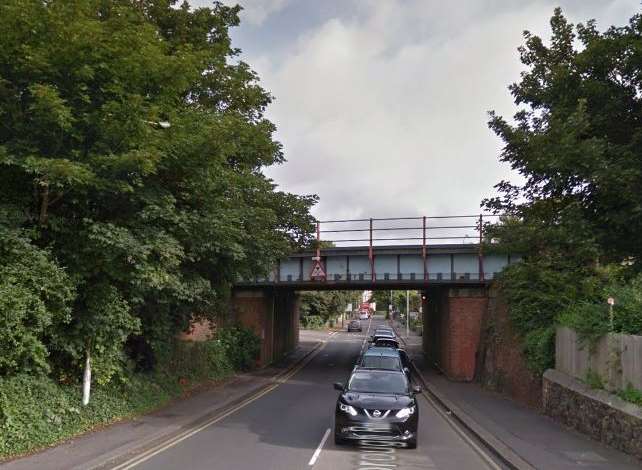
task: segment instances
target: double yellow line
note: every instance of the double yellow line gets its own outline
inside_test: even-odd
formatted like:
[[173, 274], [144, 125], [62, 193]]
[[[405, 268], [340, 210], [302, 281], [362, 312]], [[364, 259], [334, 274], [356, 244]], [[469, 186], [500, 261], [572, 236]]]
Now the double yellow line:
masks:
[[193, 428], [185, 431], [161, 443], [114, 467], [110, 470], [128, 470], [148, 460], [158, 454], [176, 445], [203, 430], [217, 423], [264, 396], [272, 391], [287, 381], [302, 369], [324, 348], [327, 342], [322, 342], [298, 364], [291, 369], [275, 377], [271, 384], [237, 404], [223, 413], [213, 417]]

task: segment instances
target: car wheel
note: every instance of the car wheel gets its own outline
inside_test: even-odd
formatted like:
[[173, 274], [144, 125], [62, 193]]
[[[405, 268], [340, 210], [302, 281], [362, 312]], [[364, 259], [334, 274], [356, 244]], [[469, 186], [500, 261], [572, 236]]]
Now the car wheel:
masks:
[[407, 448], [410, 449], [415, 449], [417, 446], [417, 438], [415, 438], [408, 441], [407, 442]]
[[334, 437], [335, 446], [336, 445], [342, 445], [346, 444], [346, 440], [342, 438], [335, 432]]

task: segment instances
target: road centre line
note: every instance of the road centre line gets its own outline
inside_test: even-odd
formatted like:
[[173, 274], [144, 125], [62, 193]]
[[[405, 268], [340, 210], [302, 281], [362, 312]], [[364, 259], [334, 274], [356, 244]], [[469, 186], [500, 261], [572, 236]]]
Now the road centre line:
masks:
[[128, 470], [148, 460], [158, 454], [176, 445], [186, 439], [215, 424], [250, 404], [269, 393], [288, 380], [302, 369], [326, 346], [327, 342], [323, 341], [321, 345], [316, 350], [306, 357], [304, 361], [290, 371], [275, 378], [275, 383], [248, 398], [221, 415], [212, 418], [201, 425], [191, 430], [186, 431], [163, 443], [156, 446], [121, 464], [111, 468], [111, 470]]
[[320, 442], [308, 464], [310, 466], [314, 466], [329, 435], [330, 435], [331, 430], [329, 427], [325, 432]]

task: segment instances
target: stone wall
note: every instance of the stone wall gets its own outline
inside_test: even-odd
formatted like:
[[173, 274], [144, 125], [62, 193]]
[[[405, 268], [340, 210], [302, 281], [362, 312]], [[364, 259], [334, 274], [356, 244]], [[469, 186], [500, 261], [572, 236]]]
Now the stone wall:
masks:
[[543, 407], [545, 413], [566, 425], [586, 434], [608, 445], [642, 459], [642, 408], [622, 400], [616, 396], [603, 390], [593, 390], [585, 384], [562, 372], [552, 369], [545, 372], [543, 379]]
[[508, 312], [508, 307], [497, 285], [492, 285], [488, 294], [488, 306], [483, 319], [477, 366], [477, 379], [484, 387], [503, 394], [522, 404], [532, 408], [540, 409], [542, 397], [541, 378], [529, 370], [522, 352], [522, 343], [512, 327]]

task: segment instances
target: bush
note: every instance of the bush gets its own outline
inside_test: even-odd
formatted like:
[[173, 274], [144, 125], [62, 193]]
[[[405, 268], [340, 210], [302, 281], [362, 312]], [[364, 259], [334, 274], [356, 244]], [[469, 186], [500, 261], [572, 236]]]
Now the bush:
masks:
[[259, 356], [261, 343], [260, 338], [250, 329], [240, 326], [228, 327], [217, 330], [217, 340], [224, 348], [227, 358], [234, 369], [243, 371], [248, 370], [254, 367]]
[[178, 377], [195, 381], [201, 381], [220, 378], [230, 374], [236, 369], [225, 347], [220, 341], [210, 340], [202, 342], [175, 341], [157, 357], [157, 373], [169, 377]]
[[613, 332], [620, 333], [638, 335], [642, 334], [642, 274], [627, 282], [616, 277], [607, 280], [596, 301], [592, 299], [579, 302], [570, 306], [562, 312], [559, 320], [561, 324], [575, 330], [581, 341], [591, 346], [595, 345], [598, 339], [611, 330], [609, 308], [606, 302], [607, 297], [612, 297], [616, 300], [613, 309]]
[[260, 346], [260, 340], [252, 331], [241, 327], [219, 329], [217, 339], [201, 342], [173, 341], [156, 350], [156, 370], [152, 373], [132, 373], [121, 375], [105, 384], [93, 384], [90, 404], [84, 408], [81, 404], [81, 384], [62, 384], [44, 376], [33, 376], [22, 374], [0, 380], [0, 458], [27, 452], [55, 443], [86, 431], [98, 425], [144, 413], [163, 405], [171, 399], [180, 395], [193, 384], [229, 376], [236, 370], [247, 370], [254, 365]]
[[90, 404], [84, 407], [81, 403], [81, 385], [62, 385], [49, 378], [23, 375], [18, 375], [0, 380], [0, 458], [27, 452], [46, 446], [86, 431], [97, 425], [149, 411], [165, 403], [174, 396], [179, 395], [182, 390], [177, 381], [162, 380], [159, 376], [136, 375], [120, 383], [112, 382], [107, 385], [93, 387]]
[[642, 407], [642, 391], [635, 388], [629, 383], [625, 389], [618, 392], [617, 394], [620, 398], [624, 400], [635, 404]]
[[301, 316], [300, 320], [300, 324], [302, 328], [307, 329], [321, 329], [325, 327], [325, 323], [322, 317], [317, 315], [308, 315], [306, 316]]

